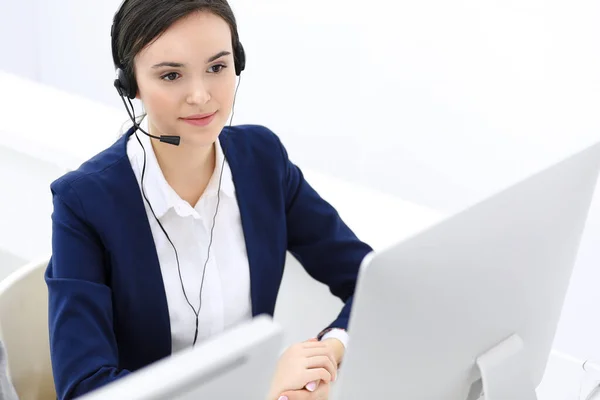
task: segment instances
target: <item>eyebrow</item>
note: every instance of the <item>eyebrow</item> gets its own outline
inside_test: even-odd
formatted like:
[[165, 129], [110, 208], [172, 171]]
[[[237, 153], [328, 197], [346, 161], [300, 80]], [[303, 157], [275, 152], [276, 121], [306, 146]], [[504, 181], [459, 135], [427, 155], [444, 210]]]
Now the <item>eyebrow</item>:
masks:
[[[157, 64], [151, 67], [154, 69], [162, 67], [182, 68], [186, 65], [185, 64], [174, 62], [165, 61]], [[212, 56], [208, 59], [207, 59], [206, 63], [209, 63], [214, 61], [224, 56], [230, 55], [232, 53], [228, 51], [222, 51]]]

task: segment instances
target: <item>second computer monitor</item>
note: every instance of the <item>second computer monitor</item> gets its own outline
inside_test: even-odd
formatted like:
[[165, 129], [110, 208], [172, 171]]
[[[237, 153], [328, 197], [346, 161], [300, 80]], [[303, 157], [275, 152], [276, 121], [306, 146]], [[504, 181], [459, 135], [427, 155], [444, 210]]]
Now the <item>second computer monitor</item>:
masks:
[[83, 400], [125, 399], [130, 400], [165, 400], [230, 399], [266, 399], [271, 381], [282, 346], [282, 328], [267, 316], [259, 316], [228, 331], [210, 339], [194, 348], [189, 348], [144, 368], [99, 389], [81, 398]]
[[554, 337], [597, 179], [600, 162], [600, 149], [597, 144], [455, 215], [401, 243], [366, 258], [360, 272], [349, 325], [351, 342], [340, 371], [340, 380], [334, 385], [339, 399], [391, 398], [417, 400], [476, 400], [483, 396], [487, 400], [528, 400], [536, 398], [535, 389], [541, 381]]

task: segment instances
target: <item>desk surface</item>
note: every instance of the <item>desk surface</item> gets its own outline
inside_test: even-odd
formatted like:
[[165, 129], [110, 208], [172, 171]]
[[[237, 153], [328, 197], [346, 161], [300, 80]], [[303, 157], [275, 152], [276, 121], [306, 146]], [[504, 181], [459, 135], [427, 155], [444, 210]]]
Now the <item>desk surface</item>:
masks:
[[0, 99], [0, 107], [2, 111], [2, 118], [0, 122], [0, 145], [13, 149], [68, 169], [76, 167], [81, 161], [89, 158], [112, 143], [119, 135], [121, 126], [127, 121], [127, 115], [125, 111], [106, 106], [83, 97], [77, 96], [40, 83], [0, 71], [0, 85], [2, 92]]
[[586, 397], [600, 382], [600, 367], [595, 363], [574, 358], [561, 352], [553, 351], [550, 356], [544, 377], [537, 390], [538, 400], [600, 400], [600, 393], [589, 399]]

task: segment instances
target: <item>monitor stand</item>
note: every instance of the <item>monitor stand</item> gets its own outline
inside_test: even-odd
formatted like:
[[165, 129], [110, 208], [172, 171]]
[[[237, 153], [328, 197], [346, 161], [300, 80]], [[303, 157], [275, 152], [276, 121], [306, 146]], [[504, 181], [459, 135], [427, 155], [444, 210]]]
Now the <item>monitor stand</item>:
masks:
[[516, 334], [511, 336], [484, 354], [477, 358], [476, 363], [480, 372], [481, 380], [478, 384], [477, 392], [471, 391], [468, 399], [479, 400], [537, 400], [534, 384], [531, 381], [530, 373], [526, 357], [524, 355], [524, 345], [522, 339]]

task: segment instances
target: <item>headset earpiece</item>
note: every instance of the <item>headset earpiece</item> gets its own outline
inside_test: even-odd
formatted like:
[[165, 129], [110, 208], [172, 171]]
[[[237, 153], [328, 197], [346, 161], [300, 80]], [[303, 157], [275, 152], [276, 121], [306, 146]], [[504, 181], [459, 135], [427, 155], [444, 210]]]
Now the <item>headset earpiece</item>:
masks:
[[237, 76], [240, 76], [241, 72], [245, 69], [246, 59], [245, 51], [243, 47], [241, 42], [238, 41], [237, 45], [234, 52], [235, 62], [235, 71]]
[[122, 68], [116, 68], [116, 75], [114, 83], [115, 88], [116, 88], [120, 95], [126, 96], [131, 99], [135, 98], [137, 94], [137, 88], [134, 80], [128, 78], [125, 72]]

